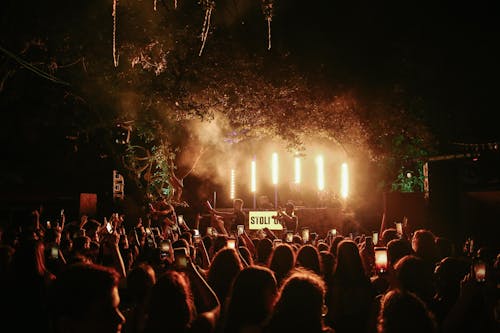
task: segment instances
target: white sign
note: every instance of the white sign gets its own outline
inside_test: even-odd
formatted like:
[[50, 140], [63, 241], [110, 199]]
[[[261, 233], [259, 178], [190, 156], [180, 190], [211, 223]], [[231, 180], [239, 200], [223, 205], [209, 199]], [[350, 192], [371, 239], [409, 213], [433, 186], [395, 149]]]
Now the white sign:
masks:
[[279, 221], [274, 217], [278, 216], [276, 211], [249, 211], [249, 230], [257, 230], [262, 229], [266, 227], [271, 230], [282, 230], [283, 228]]

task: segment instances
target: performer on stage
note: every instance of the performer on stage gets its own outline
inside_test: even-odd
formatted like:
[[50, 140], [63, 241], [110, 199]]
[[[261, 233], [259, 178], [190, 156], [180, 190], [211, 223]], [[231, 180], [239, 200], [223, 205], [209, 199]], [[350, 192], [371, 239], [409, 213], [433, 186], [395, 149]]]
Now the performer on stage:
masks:
[[298, 231], [298, 218], [295, 214], [295, 205], [291, 202], [289, 200], [285, 206], [285, 211], [279, 211], [278, 214], [277, 218], [283, 226], [284, 230], [284, 232], [293, 232], [295, 235]]
[[[214, 209], [208, 204], [206, 206], [212, 215], [214, 215], [220, 219], [224, 219], [226, 218], [230, 219], [230, 223], [229, 228], [225, 227], [226, 230], [229, 230], [229, 233], [237, 234], [237, 225], [246, 225], [247, 217], [246, 213], [242, 209], [244, 203], [242, 199], [236, 198], [233, 202], [233, 212], [226, 212], [218, 211]], [[225, 232], [220, 230], [219, 230], [219, 232]]]

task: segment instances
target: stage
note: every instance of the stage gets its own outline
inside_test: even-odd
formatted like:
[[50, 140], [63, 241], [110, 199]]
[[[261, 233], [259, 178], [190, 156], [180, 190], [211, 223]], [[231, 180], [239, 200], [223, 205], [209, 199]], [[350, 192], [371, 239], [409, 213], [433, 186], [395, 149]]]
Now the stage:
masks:
[[[342, 208], [300, 208], [296, 208], [295, 213], [298, 217], [299, 225], [299, 230], [306, 227], [309, 228], [311, 233], [318, 233], [319, 237], [323, 238], [330, 229], [337, 229], [338, 232], [345, 235], [349, 235], [350, 232], [356, 233], [359, 229], [359, 227], [356, 223], [353, 214], [349, 212], [345, 212]], [[206, 233], [206, 227], [210, 225], [210, 215], [203, 215], [199, 225], [200, 231], [203, 235]], [[250, 231], [248, 217], [250, 211], [265, 211], [263, 210], [243, 209], [247, 215], [247, 220], [245, 226], [245, 230]], [[216, 210], [223, 212], [230, 212], [233, 210], [229, 208], [219, 208]], [[225, 219], [226, 228], [230, 223], [229, 219]]]

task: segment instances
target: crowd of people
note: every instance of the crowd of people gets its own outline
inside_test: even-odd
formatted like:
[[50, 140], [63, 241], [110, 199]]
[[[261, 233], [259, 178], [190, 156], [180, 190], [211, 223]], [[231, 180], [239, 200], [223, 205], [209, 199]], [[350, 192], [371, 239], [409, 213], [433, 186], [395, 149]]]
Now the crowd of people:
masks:
[[245, 229], [241, 200], [235, 200], [234, 211], [227, 215], [233, 221], [227, 226], [221, 212], [207, 205], [211, 218], [209, 226], [200, 229], [200, 215], [192, 221], [182, 219], [171, 205], [150, 205], [149, 216], [130, 222], [125, 214], [116, 213], [102, 220], [84, 215], [68, 222], [65, 215], [44, 222], [36, 209], [24, 220], [0, 226], [0, 244], [1, 332], [48, 332], [52, 333], [93, 332], [159, 333], [164, 332], [255, 333], [290, 332], [382, 333], [409, 332], [500, 332], [500, 256], [497, 250], [478, 244], [465, 247], [429, 230], [398, 230], [390, 228], [383, 230], [379, 240], [369, 235], [347, 235], [331, 232], [304, 238], [290, 205], [275, 217], [283, 221], [284, 231], [264, 229], [257, 231]]

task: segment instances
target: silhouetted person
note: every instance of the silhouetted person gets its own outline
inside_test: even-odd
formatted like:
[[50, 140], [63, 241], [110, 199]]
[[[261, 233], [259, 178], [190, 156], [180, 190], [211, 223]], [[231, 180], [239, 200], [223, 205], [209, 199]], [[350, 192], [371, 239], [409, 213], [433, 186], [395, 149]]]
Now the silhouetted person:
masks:
[[269, 238], [265, 238], [258, 241], [256, 248], [256, 253], [257, 257], [255, 263], [259, 265], [266, 266], [267, 266], [269, 258], [273, 250], [273, 243]]
[[412, 293], [396, 289], [389, 291], [383, 298], [378, 323], [378, 333], [433, 333], [437, 332], [436, 324], [432, 314], [428, 310], [425, 304], [417, 296]]
[[319, 254], [317, 250], [314, 246], [306, 244], [302, 246], [299, 250], [297, 254], [296, 261], [296, 265], [312, 271], [321, 276], [322, 276], [322, 272]]
[[329, 310], [326, 318], [328, 325], [334, 328], [337, 333], [350, 332], [366, 332], [368, 328], [369, 317], [373, 301], [375, 296], [375, 292], [368, 277], [365, 273], [357, 245], [351, 240], [342, 240], [337, 249], [337, 255], [335, 267], [331, 280], [327, 282], [328, 288], [327, 303]]
[[396, 229], [394, 228], [388, 228], [384, 230], [383, 231], [380, 240], [380, 244], [376, 244], [380, 246], [384, 246], [388, 244], [391, 240], [400, 238], [398, 233]]
[[270, 269], [259, 266], [252, 266], [244, 269], [237, 275], [228, 299], [225, 313], [222, 318], [223, 332], [229, 333], [258, 332], [271, 313], [277, 292], [277, 283], [273, 273]]
[[435, 240], [435, 235], [429, 230], [420, 229], [415, 231], [412, 238], [412, 247], [415, 253], [415, 255], [421, 258], [434, 270], [434, 267], [438, 260], [438, 252]]
[[26, 234], [20, 239], [19, 244], [12, 257], [10, 273], [5, 284], [1, 286], [3, 302], [10, 305], [0, 314], [5, 317], [1, 325], [12, 324], [7, 326], [13, 327], [15, 331], [24, 332], [36, 328], [38, 332], [46, 332], [49, 328], [49, 322], [47, 296], [52, 283], [55, 281], [55, 275], [48, 270], [45, 263], [45, 248], [43, 242], [35, 238], [34, 234]]
[[119, 333], [124, 322], [124, 317], [119, 309], [120, 300], [118, 286], [120, 276], [114, 269], [94, 264], [79, 264], [71, 265], [58, 276], [51, 294], [51, 305], [53, 326], [56, 333]]
[[[149, 306], [149, 309], [144, 332], [149, 333], [174, 332], [211, 332], [214, 330], [216, 317], [208, 311], [197, 310], [192, 289], [192, 284], [184, 271], [168, 270], [161, 274], [152, 290]], [[218, 302], [213, 311], [218, 311]], [[190, 263], [190, 269], [194, 269]]]
[[230, 212], [225, 212], [216, 210], [210, 207], [208, 207], [211, 214], [220, 217], [224, 219], [229, 219], [229, 225], [224, 227], [229, 233], [233, 234], [237, 234], [237, 225], [247, 225], [247, 216], [243, 209], [244, 201], [238, 198], [233, 200], [233, 210]]
[[308, 332], [312, 333], [323, 332], [333, 332], [332, 329], [324, 324], [323, 318], [327, 309], [325, 305], [325, 299], [326, 287], [324, 282], [321, 277], [311, 271], [300, 269], [296, 269], [289, 277], [285, 279], [280, 290], [270, 319], [264, 330], [265, 333], [278, 332]]
[[446, 257], [440, 261], [436, 267], [434, 274], [434, 280], [436, 288], [436, 293], [434, 297], [435, 308], [434, 309], [437, 321], [440, 325], [458, 299], [460, 291], [460, 283], [469, 271], [470, 263], [467, 261], [453, 257]]
[[297, 233], [298, 229], [298, 224], [299, 224], [297, 215], [295, 213], [295, 205], [291, 202], [287, 202], [285, 206], [285, 210], [283, 211], [278, 212], [277, 220], [283, 225], [284, 231], [288, 232]]
[[345, 238], [341, 235], [338, 235], [333, 238], [333, 239], [329, 249], [330, 253], [336, 258], [337, 256], [337, 252], [338, 244]]
[[414, 254], [412, 247], [410, 242], [405, 239], [392, 239], [387, 245], [387, 253], [388, 265], [394, 266], [396, 263], [398, 261], [405, 256], [408, 255]]
[[321, 268], [322, 266], [323, 277], [324, 281], [330, 281], [332, 277], [335, 263], [335, 258], [331, 253], [326, 250], [320, 252]]
[[286, 244], [279, 244], [273, 251], [270, 258], [269, 263], [269, 268], [274, 272], [278, 285], [281, 285], [282, 282], [292, 270], [295, 266], [295, 260], [296, 262], [295, 254], [293, 249], [290, 245]]
[[225, 304], [227, 295], [236, 276], [243, 268], [240, 258], [235, 249], [228, 248], [224, 248], [217, 252], [209, 268], [207, 278], [208, 283], [215, 292], [222, 306]]
[[151, 291], [156, 281], [156, 273], [152, 266], [146, 263], [141, 263], [136, 266], [127, 274], [126, 283], [126, 288], [125, 292], [127, 297], [126, 302], [123, 307], [126, 320], [123, 330], [126, 333], [138, 333], [143, 332], [147, 315], [147, 308]]
[[430, 270], [428, 264], [421, 258], [414, 255], [407, 255], [398, 261], [394, 267], [396, 274], [397, 283], [400, 289], [414, 293], [423, 301], [431, 311], [433, 308], [433, 300], [435, 292], [433, 282], [433, 271]]

